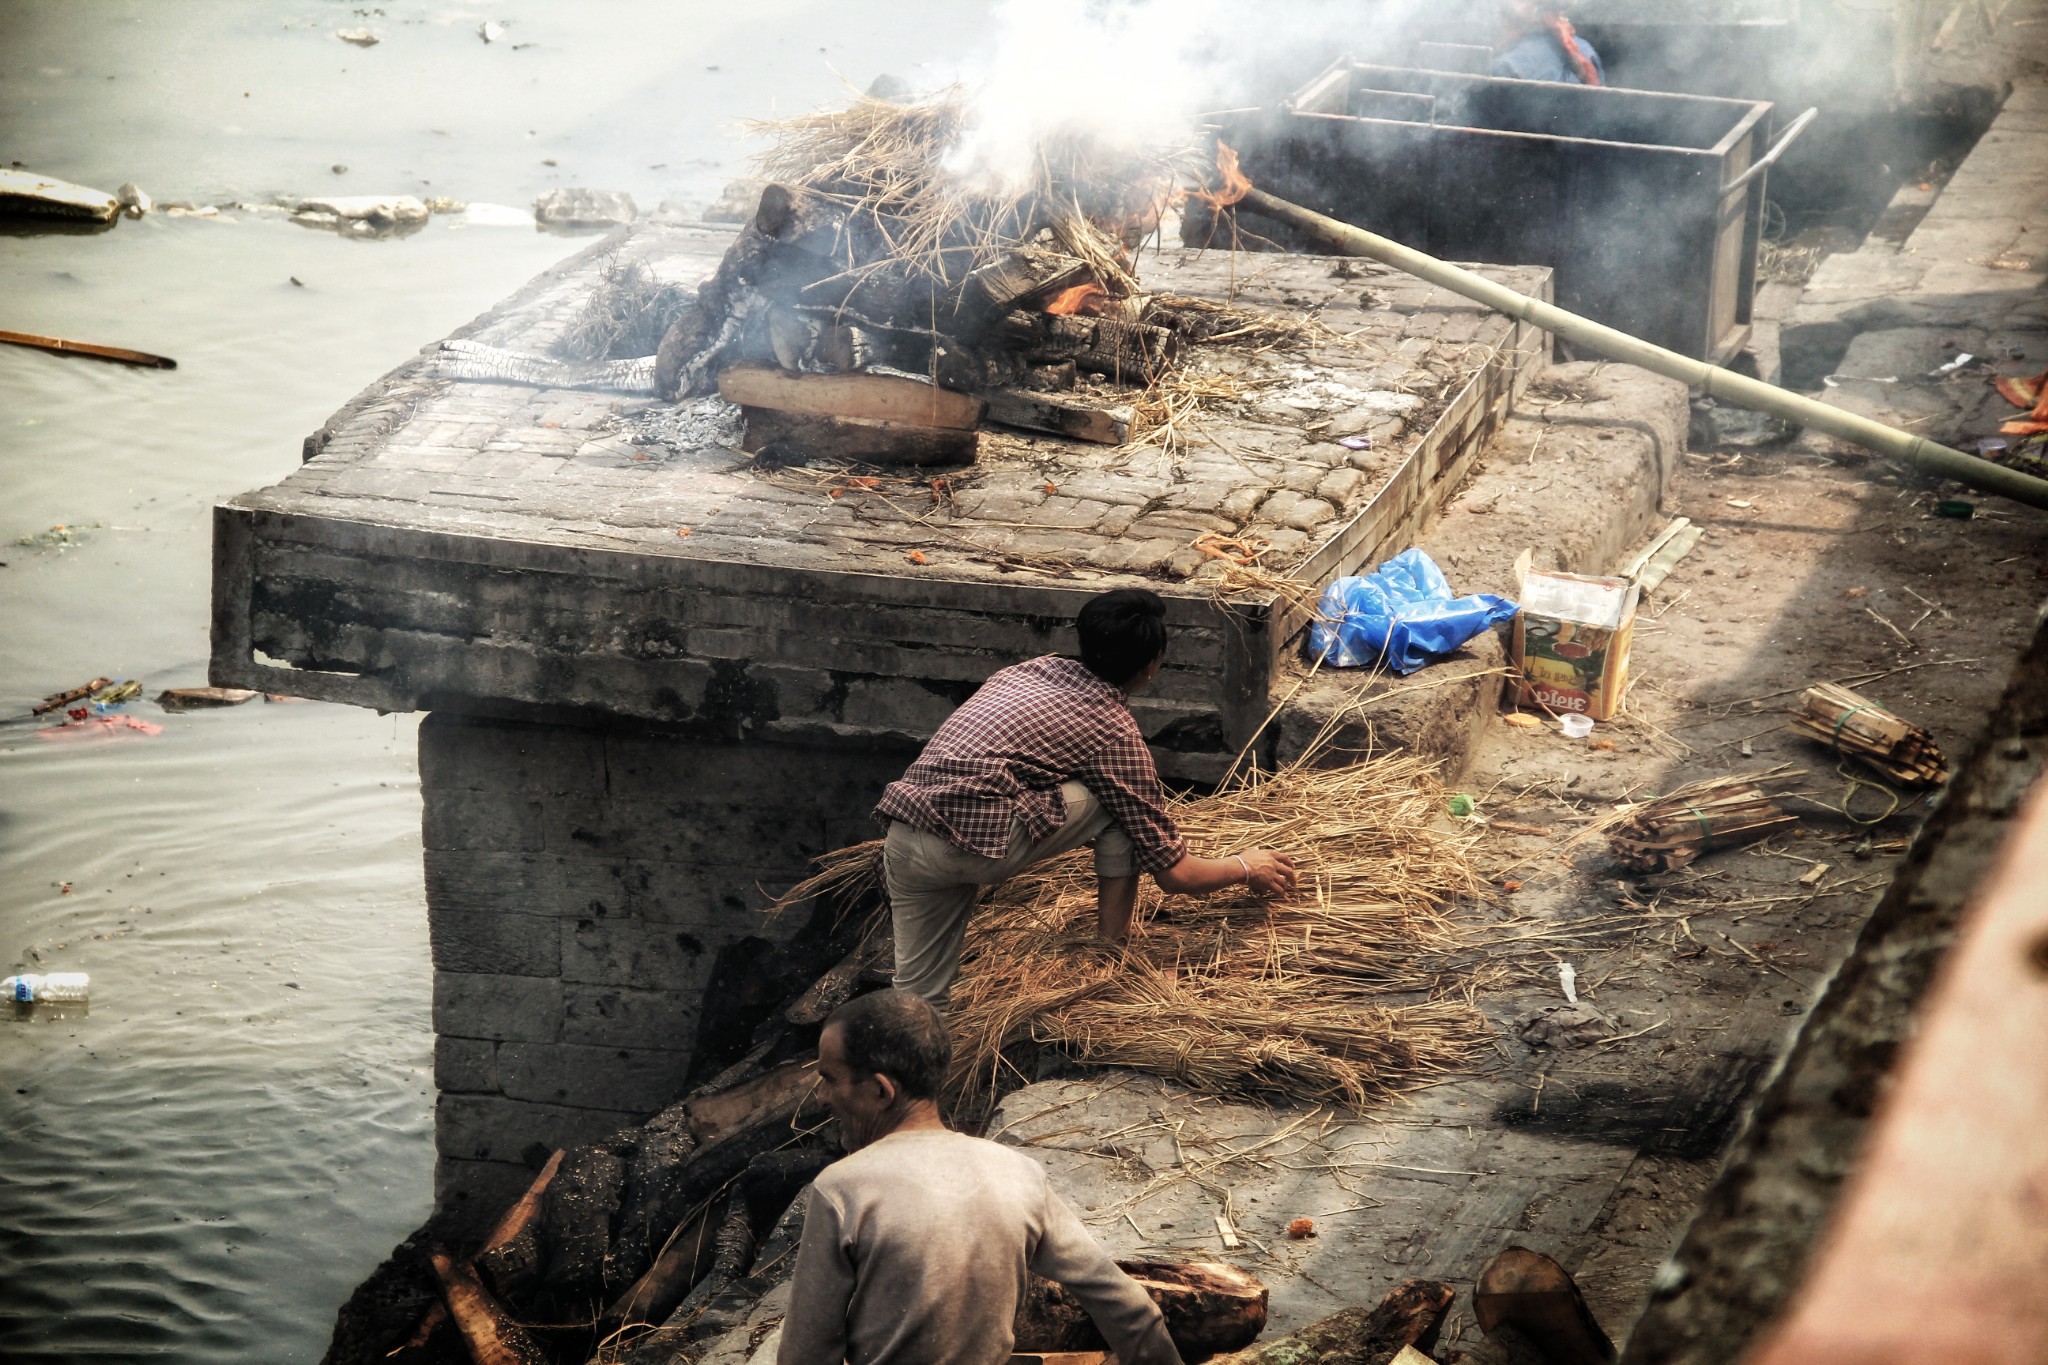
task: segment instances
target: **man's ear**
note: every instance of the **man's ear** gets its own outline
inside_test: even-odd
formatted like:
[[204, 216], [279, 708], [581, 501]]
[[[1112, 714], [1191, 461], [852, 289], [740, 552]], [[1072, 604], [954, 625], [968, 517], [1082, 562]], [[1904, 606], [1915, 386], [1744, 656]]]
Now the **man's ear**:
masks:
[[872, 1073], [882, 1102], [882, 1107], [886, 1109], [894, 1104], [900, 1092], [896, 1082], [884, 1073]]

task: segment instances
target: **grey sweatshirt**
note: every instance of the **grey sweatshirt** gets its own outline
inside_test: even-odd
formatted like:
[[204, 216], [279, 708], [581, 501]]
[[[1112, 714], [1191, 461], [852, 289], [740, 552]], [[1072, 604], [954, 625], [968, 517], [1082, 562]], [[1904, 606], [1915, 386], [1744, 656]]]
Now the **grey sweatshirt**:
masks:
[[893, 1133], [825, 1168], [814, 1184], [801, 1241], [776, 1365], [1001, 1365], [1012, 1352], [1014, 1318], [1032, 1272], [1063, 1284], [1082, 1303], [1123, 1365], [1182, 1365], [1155, 1303], [1109, 1257], [1069, 1207], [1054, 1194], [1036, 1160], [996, 1143], [942, 1130]]

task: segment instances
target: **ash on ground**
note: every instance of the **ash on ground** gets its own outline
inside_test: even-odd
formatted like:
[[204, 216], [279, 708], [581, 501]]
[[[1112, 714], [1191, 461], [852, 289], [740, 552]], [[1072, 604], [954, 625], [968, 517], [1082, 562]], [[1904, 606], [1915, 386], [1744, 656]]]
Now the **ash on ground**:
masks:
[[725, 448], [738, 450], [742, 439], [741, 408], [715, 395], [680, 402], [672, 406], [658, 405], [649, 408], [628, 419], [621, 430], [633, 445], [666, 447], [671, 452]]

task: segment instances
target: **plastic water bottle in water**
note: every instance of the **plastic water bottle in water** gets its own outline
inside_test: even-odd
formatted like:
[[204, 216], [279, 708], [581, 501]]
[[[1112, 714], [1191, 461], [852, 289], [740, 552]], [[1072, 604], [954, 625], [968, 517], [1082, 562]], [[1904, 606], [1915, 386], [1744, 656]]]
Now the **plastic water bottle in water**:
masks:
[[17, 1004], [56, 1003], [83, 1003], [89, 999], [89, 975], [84, 972], [57, 972], [48, 974], [19, 973], [0, 980], [0, 996]]

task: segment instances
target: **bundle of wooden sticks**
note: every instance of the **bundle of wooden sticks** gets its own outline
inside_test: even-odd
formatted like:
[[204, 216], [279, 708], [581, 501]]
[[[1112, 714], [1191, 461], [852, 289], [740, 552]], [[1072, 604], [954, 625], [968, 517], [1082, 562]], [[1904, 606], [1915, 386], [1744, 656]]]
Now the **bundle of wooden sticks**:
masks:
[[1792, 729], [1844, 754], [1861, 760], [1890, 780], [1906, 787], [1927, 787], [1945, 782], [1949, 765], [1927, 730], [1903, 720], [1877, 703], [1843, 686], [1825, 683], [1806, 689], [1793, 712]]
[[1694, 782], [1629, 808], [1609, 833], [1610, 850], [1623, 868], [1644, 873], [1672, 871], [1685, 867], [1710, 850], [1752, 844], [1797, 823], [1796, 818], [1781, 807], [1770, 789], [1800, 778], [1798, 771], [1782, 767], [1755, 774], [1721, 777]]

